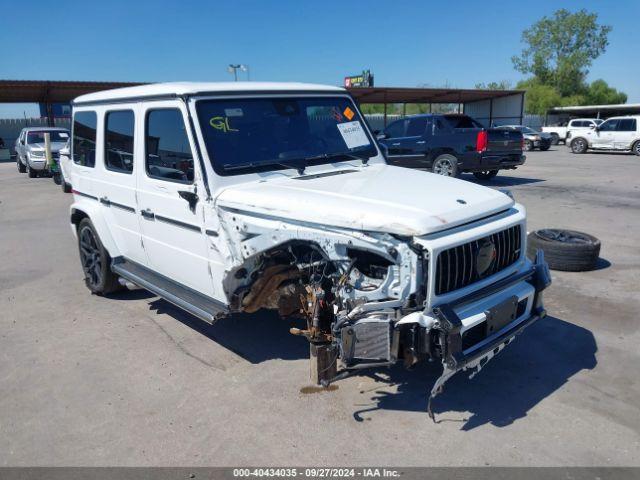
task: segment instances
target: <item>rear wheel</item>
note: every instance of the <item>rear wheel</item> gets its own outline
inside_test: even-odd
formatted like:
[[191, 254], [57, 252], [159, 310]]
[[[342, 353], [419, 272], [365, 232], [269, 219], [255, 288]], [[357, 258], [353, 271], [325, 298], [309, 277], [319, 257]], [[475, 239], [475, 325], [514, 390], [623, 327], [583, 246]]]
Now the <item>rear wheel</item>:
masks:
[[545, 151], [549, 150], [550, 146], [551, 145], [544, 145], [546, 146], [541, 146], [540, 149], [541, 151]]
[[633, 146], [632, 149], [633, 153], [636, 155], [640, 156], [640, 141], [636, 141]]
[[25, 173], [26, 171], [26, 167], [21, 161], [18, 155], [16, 160], [17, 164], [17, 168], [20, 173]]
[[78, 240], [80, 259], [85, 278], [85, 283], [88, 289], [93, 293], [100, 295], [111, 293], [121, 288], [117, 276], [110, 269], [111, 259], [108, 253], [102, 244], [90, 220], [86, 217], [78, 224]]
[[558, 134], [556, 133], [552, 133], [550, 134], [551, 138], [551, 141], [552, 145], [558, 145], [560, 141], [560, 138]]
[[526, 152], [527, 151], [531, 151], [535, 148], [534, 147], [533, 143], [529, 140], [525, 140], [524, 144]]
[[473, 176], [474, 175], [476, 179], [485, 181], [489, 180], [493, 178], [498, 175], [498, 170], [488, 170], [490, 171], [473, 172]]
[[450, 154], [444, 154], [439, 156], [434, 160], [432, 168], [433, 173], [445, 176], [455, 177], [458, 175], [458, 171], [457, 158]]
[[572, 140], [570, 144], [571, 151], [574, 153], [579, 154], [585, 153], [587, 151], [588, 145], [585, 139], [579, 137]]

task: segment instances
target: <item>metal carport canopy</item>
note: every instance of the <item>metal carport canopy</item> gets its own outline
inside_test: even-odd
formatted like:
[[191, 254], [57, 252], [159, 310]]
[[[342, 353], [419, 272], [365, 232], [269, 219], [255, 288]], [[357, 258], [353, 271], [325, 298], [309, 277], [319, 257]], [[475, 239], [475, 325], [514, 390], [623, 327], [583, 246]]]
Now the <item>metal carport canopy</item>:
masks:
[[0, 80], [0, 103], [44, 103], [48, 104], [57, 103], [68, 103], [78, 96], [88, 93], [117, 88], [141, 85], [141, 83], [117, 82], [60, 81], [5, 80]]
[[499, 98], [519, 94], [524, 94], [525, 90], [506, 90], [472, 89], [434, 88], [413, 88], [391, 87], [354, 87], [347, 89], [350, 93], [358, 102], [368, 104], [413, 103], [464, 103]]

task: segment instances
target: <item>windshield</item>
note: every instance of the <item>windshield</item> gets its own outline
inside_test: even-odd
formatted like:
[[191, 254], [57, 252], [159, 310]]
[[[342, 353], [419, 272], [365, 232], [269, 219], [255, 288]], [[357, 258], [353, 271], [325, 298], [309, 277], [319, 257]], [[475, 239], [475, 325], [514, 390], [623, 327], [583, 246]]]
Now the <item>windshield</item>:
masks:
[[532, 129], [533, 128], [527, 127], [522, 127], [521, 131], [524, 133], [531, 134], [535, 134], [533, 135], [539, 134], [539, 132]]
[[288, 168], [303, 168], [308, 165], [324, 164], [359, 157], [366, 159], [377, 154], [375, 145], [365, 128], [356, 108], [348, 97], [251, 98], [216, 100], [201, 100], [196, 103], [196, 108], [208, 153], [216, 172], [221, 175], [232, 175]]
[[53, 131], [33, 131], [27, 132], [27, 143], [30, 144], [40, 143], [44, 143], [45, 141], [44, 137], [45, 133], [50, 133], [50, 142], [67, 142], [69, 138], [69, 133], [65, 131], [51, 130]]

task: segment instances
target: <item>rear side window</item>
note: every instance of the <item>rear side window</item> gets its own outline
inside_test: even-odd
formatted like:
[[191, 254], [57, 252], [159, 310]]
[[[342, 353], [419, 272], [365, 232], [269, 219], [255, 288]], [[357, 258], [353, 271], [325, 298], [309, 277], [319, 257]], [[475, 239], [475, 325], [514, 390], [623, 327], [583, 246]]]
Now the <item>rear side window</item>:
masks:
[[421, 136], [424, 134], [427, 127], [427, 117], [418, 117], [416, 118], [409, 119], [407, 129], [407, 136], [411, 137], [412, 136]]
[[446, 121], [450, 124], [451, 128], [457, 129], [476, 128], [483, 128], [481, 124], [480, 124], [472, 118], [465, 115], [452, 115], [448, 116], [444, 116]]
[[636, 129], [636, 120], [634, 119], [621, 119], [618, 124], [617, 130], [620, 131], [635, 131]]
[[127, 174], [133, 173], [134, 137], [134, 123], [135, 119], [134, 112], [130, 110], [118, 111], [107, 112], [105, 118], [105, 167], [109, 170]]
[[181, 110], [170, 108], [151, 110], [147, 113], [145, 133], [145, 139], [146, 157], [145, 161], [147, 174], [151, 177], [167, 181], [182, 183], [192, 183], [194, 178], [194, 162]]
[[84, 111], [74, 113], [73, 130], [73, 162], [82, 166], [91, 167], [95, 167], [96, 140], [97, 118], [96, 112], [90, 111]]

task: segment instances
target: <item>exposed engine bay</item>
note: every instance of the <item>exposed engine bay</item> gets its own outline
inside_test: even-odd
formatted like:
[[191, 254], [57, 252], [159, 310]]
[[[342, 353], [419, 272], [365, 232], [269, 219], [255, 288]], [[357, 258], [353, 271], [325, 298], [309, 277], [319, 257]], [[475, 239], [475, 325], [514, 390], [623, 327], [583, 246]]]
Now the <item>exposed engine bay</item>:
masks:
[[[450, 354], [462, 352], [461, 323], [457, 316], [443, 306], [428, 309], [429, 250], [414, 238], [381, 233], [372, 233], [323, 228], [321, 232], [314, 226], [300, 225], [247, 215], [237, 211], [227, 213], [222, 219], [226, 231], [239, 240], [226, 243], [236, 249], [227, 253], [236, 265], [227, 274], [223, 285], [232, 311], [250, 313], [263, 309], [275, 310], [284, 318], [302, 318], [306, 323], [306, 328], [291, 328], [290, 333], [306, 337], [311, 345], [311, 377], [314, 382], [325, 385], [362, 368], [391, 366], [401, 359], [408, 368], [425, 359], [441, 360], [445, 369], [431, 392], [431, 398], [441, 391], [445, 381], [458, 371], [465, 369], [477, 371], [513, 338], [508, 338], [482, 357], [461, 361]], [[531, 297], [511, 297], [499, 305], [500, 311], [490, 309], [485, 312], [487, 317], [506, 311], [512, 320], [532, 306]], [[483, 253], [487, 247], [480, 241], [479, 252]]]

